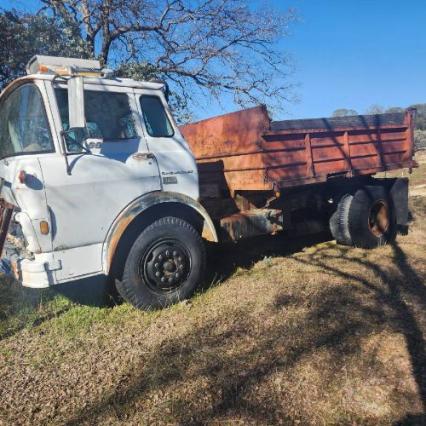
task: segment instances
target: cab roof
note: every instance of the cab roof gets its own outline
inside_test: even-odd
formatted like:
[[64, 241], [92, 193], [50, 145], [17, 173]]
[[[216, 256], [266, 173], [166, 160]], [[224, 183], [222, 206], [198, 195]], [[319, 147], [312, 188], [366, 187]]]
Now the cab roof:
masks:
[[31, 58], [26, 67], [27, 75], [33, 78], [39, 78], [39, 76], [49, 76], [53, 79], [59, 78], [64, 79], [79, 76], [84, 78], [84, 81], [90, 84], [96, 84], [108, 86], [117, 86], [131, 88], [146, 88], [156, 90], [165, 89], [165, 83], [160, 81], [152, 82], [145, 82], [137, 81], [132, 79], [120, 78], [115, 77], [113, 71], [107, 68], [102, 68], [99, 60], [39, 55], [36, 55]]
[[[114, 78], [96, 77], [84, 77], [84, 83], [109, 87], [119, 87], [133, 89], [144, 89], [160, 91], [164, 92], [165, 88], [165, 83], [159, 82], [153, 82], [137, 81], [132, 79], [113, 77]], [[70, 77], [60, 77], [50, 74], [39, 74], [37, 73], [24, 76], [17, 79], [8, 84], [0, 93], [0, 99], [16, 87], [31, 81], [41, 80], [44, 81], [56, 81], [65, 83]]]
[[[100, 85], [107, 86], [114, 86], [140, 89], [163, 90], [165, 86], [165, 84], [161, 82], [157, 82], [139, 81], [131, 79], [125, 78], [114, 77], [110, 78], [102, 77], [83, 77], [85, 83], [90, 84]], [[32, 74], [21, 78], [18, 80], [23, 80], [27, 79], [32, 80], [39, 80], [65, 82], [70, 78], [68, 77], [59, 77], [54, 75], [48, 74]]]

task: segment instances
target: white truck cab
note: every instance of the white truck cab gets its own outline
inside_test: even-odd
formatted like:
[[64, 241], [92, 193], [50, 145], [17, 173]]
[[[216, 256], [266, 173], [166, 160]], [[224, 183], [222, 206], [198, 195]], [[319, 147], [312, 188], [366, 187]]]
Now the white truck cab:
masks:
[[189, 296], [193, 291], [203, 271], [205, 258], [201, 236], [217, 242], [216, 232], [210, 217], [198, 201], [199, 189], [196, 163], [168, 108], [165, 85], [157, 82], [142, 82], [114, 77], [103, 71], [97, 61], [36, 56], [28, 64], [28, 75], [11, 83], [0, 95], [0, 179], [3, 213], [13, 210], [12, 221], [24, 241], [24, 247], [13, 260], [13, 272], [25, 287], [42, 288], [86, 277], [101, 275], [116, 280], [118, 288], [123, 297], [138, 307], [163, 306]]

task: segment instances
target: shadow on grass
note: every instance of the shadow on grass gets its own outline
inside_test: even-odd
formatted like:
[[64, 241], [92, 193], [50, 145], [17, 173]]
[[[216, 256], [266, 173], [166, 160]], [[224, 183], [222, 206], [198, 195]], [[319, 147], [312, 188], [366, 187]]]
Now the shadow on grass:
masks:
[[111, 307], [117, 302], [112, 296], [114, 292], [103, 276], [94, 277], [78, 280], [70, 283], [58, 285], [47, 289], [36, 289], [26, 288], [10, 277], [4, 276], [0, 278], [0, 341], [15, 334], [24, 329], [39, 326], [44, 322], [61, 315], [77, 304], [96, 307]]
[[291, 255], [300, 251], [305, 248], [310, 247], [322, 242], [330, 241], [333, 237], [327, 232], [310, 235], [301, 235], [282, 233], [273, 236], [269, 235], [261, 236], [243, 240], [237, 243], [212, 244], [208, 246], [208, 266], [205, 283], [201, 288], [202, 291], [220, 284], [230, 277], [240, 268], [245, 269], [249, 269], [257, 262], [267, 257], [279, 257]]
[[66, 311], [68, 307], [63, 303], [55, 303], [55, 295], [50, 290], [38, 290], [25, 288], [11, 278], [4, 276], [0, 278], [0, 340], [11, 336], [25, 328], [39, 325], [45, 321]]
[[[307, 297], [279, 292], [265, 313], [266, 321], [255, 317], [250, 306], [235, 306], [226, 312], [213, 313], [185, 333], [168, 338], [156, 346], [152, 352], [135, 352], [135, 358], [140, 360], [99, 400], [89, 402], [77, 412], [71, 413], [66, 424], [92, 424], [106, 415], [123, 422], [136, 415], [136, 422], [143, 424], [153, 423], [202, 424], [229, 418], [261, 424], [292, 423], [297, 419], [303, 424], [311, 423], [360, 424], [367, 420], [360, 413], [363, 401], [354, 401], [355, 406], [350, 413], [345, 407], [333, 417], [321, 418], [321, 414], [297, 406], [292, 399], [293, 389], [303, 386], [290, 375], [308, 357], [326, 351], [329, 358], [319, 366], [321, 379], [318, 385], [325, 398], [331, 398], [334, 389], [327, 389], [336, 377], [342, 376], [351, 362], [355, 362], [361, 381], [379, 377], [386, 381], [387, 368], [377, 357], [357, 362], [366, 355], [360, 351], [364, 339], [384, 331], [401, 334], [405, 340], [412, 372], [424, 412], [426, 408], [426, 358], [424, 332], [419, 316], [423, 314], [426, 304], [425, 278], [413, 269], [403, 249], [396, 243], [392, 245], [392, 267], [386, 267], [370, 260], [367, 252], [355, 255], [352, 248], [323, 245], [292, 257], [301, 267], [308, 266], [320, 270], [324, 289]], [[266, 256], [290, 255], [306, 247], [328, 239], [323, 236], [292, 240], [277, 236], [249, 240], [237, 246], [220, 247], [210, 252], [211, 282], [222, 282], [239, 267], [246, 268]], [[416, 406], [412, 395], [396, 387], [391, 395], [404, 413], [404, 407]], [[394, 423], [424, 425], [424, 413], [410, 413]], [[292, 306], [302, 307], [301, 314], [289, 321], [284, 320]], [[284, 375], [284, 392], [271, 384], [276, 374]], [[398, 417], [381, 419], [379, 414], [371, 413], [369, 420], [371, 425], [375, 420], [390, 423]], [[339, 277], [345, 285], [329, 285], [326, 277]], [[312, 390], [308, 384], [301, 390], [307, 394]], [[334, 265], [343, 260], [342, 268]]]
[[[323, 350], [330, 354], [331, 360], [321, 371], [321, 385], [324, 393], [341, 370], [347, 368], [348, 357], [363, 356], [360, 349], [364, 338], [389, 329], [404, 336], [420, 398], [425, 409], [426, 354], [424, 336], [415, 314], [406, 301], [407, 297], [422, 308], [426, 307], [424, 280], [410, 265], [403, 250], [396, 243], [392, 246], [394, 268], [387, 270], [363, 257], [353, 257], [351, 248], [337, 247], [338, 253], [328, 247], [319, 247], [311, 253], [293, 257], [301, 264], [318, 267], [323, 272], [358, 284], [328, 287], [324, 280], [324, 290], [307, 300], [293, 295], [279, 294], [268, 312], [268, 321], [263, 322], [253, 318], [250, 308], [237, 307], [223, 315], [210, 316], [209, 321], [190, 330], [187, 334], [165, 340], [151, 355], [141, 355], [140, 364], [104, 399], [83, 409], [68, 421], [67, 425], [77, 425], [109, 414], [122, 421], [135, 414], [138, 421], [148, 423], [158, 421], [182, 424], [204, 424], [210, 421], [222, 421], [228, 418], [264, 424], [300, 421], [308, 423], [317, 422], [365, 422], [361, 414], [342, 412], [340, 417], [320, 418], [320, 414], [304, 412], [303, 408], [291, 407], [291, 386], [300, 387], [289, 378], [286, 392], [278, 392], [270, 383], [276, 373], [288, 375], [302, 360]], [[217, 257], [216, 264], [223, 280], [238, 267], [247, 267], [263, 256], [288, 254], [301, 249], [292, 248], [281, 239], [269, 240], [262, 249], [258, 241], [247, 242], [246, 251], [239, 249], [234, 256], [224, 251]], [[367, 380], [371, 377], [385, 377], [386, 366], [374, 358], [357, 366], [360, 376]], [[178, 389], [172, 398], [149, 407], [143, 405], [152, 393], [163, 393], [165, 388]], [[307, 313], [293, 321], [283, 321], [288, 305], [304, 305]], [[362, 272], [347, 272], [332, 266], [334, 261], [343, 259], [354, 271], [371, 271], [379, 279], [367, 280]], [[393, 389], [395, 400], [406, 406], [413, 406], [412, 398], [403, 390]], [[423, 424], [424, 415], [411, 414], [395, 424]], [[259, 389], [266, 385], [270, 386], [264, 394]], [[179, 391], [190, 383], [190, 391]]]
[[[411, 266], [405, 253], [396, 241], [391, 245], [393, 254], [393, 263], [397, 270], [396, 274], [368, 260], [365, 255], [361, 260], [350, 255], [351, 249], [342, 247], [338, 256], [334, 256], [327, 253], [321, 253], [317, 251], [306, 259], [297, 258], [299, 262], [309, 265], [314, 265], [337, 276], [359, 282], [367, 289], [378, 305], [382, 304], [382, 313], [387, 307], [391, 313], [387, 321], [395, 331], [402, 333], [405, 339], [410, 358], [411, 366], [423, 407], [423, 410], [426, 414], [426, 344], [423, 332], [410, 305], [415, 304], [423, 313], [426, 309], [426, 296], [425, 277], [420, 276]], [[343, 258], [361, 268], [366, 268], [374, 273], [385, 286], [380, 287], [356, 275], [346, 273], [331, 266], [329, 261], [335, 259]]]
[[[24, 288], [11, 278], [4, 276], [0, 281], [0, 340], [13, 335], [25, 328], [37, 326], [48, 320], [63, 314], [75, 304], [104, 308], [111, 307], [121, 302], [113, 285], [102, 275], [86, 278], [55, 286], [48, 289], [34, 289]], [[296, 252], [306, 245], [311, 245], [327, 237], [317, 236], [286, 242], [282, 235], [273, 237], [266, 236], [243, 242], [237, 245], [222, 245], [209, 249], [209, 268], [207, 278], [202, 288], [204, 290], [223, 281], [235, 272], [238, 267], [247, 268], [260, 259], [266, 256], [288, 254]]]

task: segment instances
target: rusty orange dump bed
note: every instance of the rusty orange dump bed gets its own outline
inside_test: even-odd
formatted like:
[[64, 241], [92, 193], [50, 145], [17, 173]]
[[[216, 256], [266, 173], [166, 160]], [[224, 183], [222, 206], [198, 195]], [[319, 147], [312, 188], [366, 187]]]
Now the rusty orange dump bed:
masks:
[[373, 174], [382, 171], [413, 166], [413, 131], [414, 111], [408, 110], [404, 113], [392, 113], [386, 114], [302, 120], [290, 120], [271, 122], [265, 107], [260, 106], [253, 108], [220, 116], [182, 126], [181, 131], [188, 142], [196, 158], [199, 169], [201, 187], [216, 186], [232, 192], [242, 190], [276, 190], [280, 188], [324, 181], [333, 176], [352, 176]]

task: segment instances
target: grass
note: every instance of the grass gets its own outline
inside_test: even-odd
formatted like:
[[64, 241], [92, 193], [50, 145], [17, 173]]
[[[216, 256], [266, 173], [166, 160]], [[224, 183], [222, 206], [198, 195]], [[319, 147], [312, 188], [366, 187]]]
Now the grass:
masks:
[[[426, 392], [426, 261], [426, 196], [417, 196], [409, 199], [414, 221], [407, 236], [400, 236], [395, 244], [370, 251], [339, 246], [319, 236], [307, 240], [265, 237], [210, 252], [210, 280], [214, 285], [200, 292], [190, 301], [157, 312], [140, 312], [125, 304], [112, 307], [98, 307], [79, 305], [50, 292], [29, 294], [5, 279], [0, 286], [0, 424], [152, 424], [372, 424], [425, 424]], [[425, 169], [415, 170], [415, 177]]]
[[72, 307], [72, 303], [64, 297], [56, 296], [49, 291], [35, 291], [27, 290], [23, 288], [11, 279], [3, 277], [0, 281], [0, 339], [3, 339], [18, 332], [23, 329], [33, 327], [45, 321], [60, 315]]
[[422, 185], [426, 185], [426, 150], [422, 150], [417, 153], [415, 158], [419, 165], [419, 167], [414, 169], [411, 175], [407, 169], [398, 170], [384, 173], [379, 174], [383, 177], [387, 176], [388, 177], [410, 177], [410, 183], [411, 187], [416, 187]]

